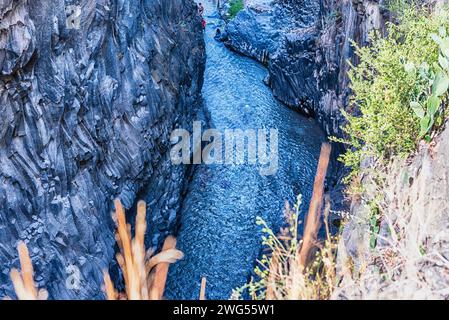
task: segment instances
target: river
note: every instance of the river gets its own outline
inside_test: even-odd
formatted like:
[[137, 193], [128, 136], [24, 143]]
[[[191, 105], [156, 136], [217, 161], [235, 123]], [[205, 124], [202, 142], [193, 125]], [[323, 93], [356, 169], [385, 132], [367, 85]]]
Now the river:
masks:
[[205, 81], [202, 92], [205, 107], [210, 117], [210, 126], [219, 130], [232, 129], [277, 129], [279, 137], [279, 169], [275, 175], [263, 176], [256, 165], [197, 165], [183, 205], [178, 233], [178, 248], [185, 253], [185, 258], [170, 267], [166, 293], [167, 299], [198, 299], [202, 276], [207, 278], [207, 290], [206, 295], [208, 299], [229, 299], [233, 289], [246, 283], [251, 275], [255, 262], [262, 248], [260, 226], [256, 225], [256, 216], [262, 216], [276, 232], [282, 226], [285, 201], [294, 202], [298, 194], [302, 194], [306, 206], [311, 194], [321, 143], [326, 137], [314, 120], [298, 114], [277, 101], [263, 81], [267, 74], [266, 68], [257, 62], [232, 52], [213, 38], [219, 21], [215, 16], [212, 2], [205, 0], [204, 4], [206, 9], [205, 16], [208, 23], [205, 32], [207, 59]]

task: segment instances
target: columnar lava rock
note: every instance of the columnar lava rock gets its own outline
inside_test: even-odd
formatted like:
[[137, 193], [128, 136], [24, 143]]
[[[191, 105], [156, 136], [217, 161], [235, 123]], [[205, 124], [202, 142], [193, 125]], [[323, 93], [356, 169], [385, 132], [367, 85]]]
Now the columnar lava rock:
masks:
[[0, 6], [0, 296], [14, 296], [9, 277], [9, 268], [18, 267], [16, 244], [23, 239], [29, 247], [39, 287], [47, 288], [51, 298], [66, 299], [102, 298], [102, 268], [108, 268], [114, 259], [114, 225], [111, 218], [112, 200], [118, 196], [128, 209], [140, 198], [148, 200], [149, 224], [155, 239], [148, 239], [149, 244], [156, 245], [172, 227], [179, 207], [185, 171], [183, 167], [172, 167], [169, 160], [170, 132], [175, 126], [187, 126], [200, 105], [199, 96], [202, 84], [205, 56], [201, 25], [193, 0], [101, 0], [97, 1], [83, 0], [2, 0]]

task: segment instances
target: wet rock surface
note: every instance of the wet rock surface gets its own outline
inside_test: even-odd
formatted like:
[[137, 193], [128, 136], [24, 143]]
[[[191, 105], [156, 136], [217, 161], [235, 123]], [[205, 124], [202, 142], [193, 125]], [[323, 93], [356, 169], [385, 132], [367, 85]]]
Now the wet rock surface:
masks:
[[114, 225], [111, 218], [112, 200], [117, 197], [130, 209], [138, 198], [147, 199], [150, 234], [156, 235], [147, 243], [154, 246], [171, 229], [179, 209], [185, 167], [171, 167], [169, 160], [170, 132], [176, 126], [188, 127], [198, 104], [204, 66], [204, 42], [199, 18], [193, 1], [175, 0], [154, 1], [120, 0], [41, 1], [5, 0], [0, 3], [0, 160], [0, 296], [14, 296], [9, 277], [10, 268], [18, 266], [16, 244], [23, 239], [28, 245], [33, 262], [38, 286], [47, 288], [51, 298], [66, 299], [102, 298], [102, 269], [109, 267], [114, 259]]

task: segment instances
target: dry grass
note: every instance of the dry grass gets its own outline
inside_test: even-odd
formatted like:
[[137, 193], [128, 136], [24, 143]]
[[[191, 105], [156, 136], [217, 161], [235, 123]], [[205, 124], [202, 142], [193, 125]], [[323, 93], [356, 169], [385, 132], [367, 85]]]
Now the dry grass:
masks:
[[[300, 198], [292, 210], [288, 204], [285, 209], [287, 225], [277, 237], [262, 219], [257, 222], [263, 226], [264, 237], [262, 243], [268, 247], [270, 254], [264, 255], [256, 269], [259, 280], [254, 281], [234, 291], [233, 298], [242, 298], [244, 293], [248, 293], [251, 299], [292, 299], [297, 300], [350, 299], [449, 299], [449, 266], [448, 253], [449, 243], [447, 207], [447, 180], [437, 179], [433, 170], [418, 170], [408, 169], [409, 164], [400, 163], [396, 166], [392, 165], [374, 168], [375, 174], [368, 175], [370, 181], [364, 180], [366, 188], [362, 201], [370, 203], [375, 199], [382, 227], [378, 235], [369, 230], [370, 221], [359, 221], [366, 235], [357, 242], [358, 257], [354, 260], [348, 256], [344, 241], [330, 236], [327, 218], [330, 208], [328, 198], [324, 209], [327, 239], [321, 244], [315, 242], [316, 231], [320, 228], [316, 216], [306, 221], [302, 244], [298, 239], [298, 222]], [[427, 156], [427, 166], [432, 168], [445, 165]], [[372, 235], [377, 239], [375, 248], [369, 248]], [[409, 177], [410, 171], [413, 176], [413, 184], [402, 177]], [[320, 211], [311, 208], [309, 215]], [[356, 236], [357, 230], [350, 229], [352, 235]], [[300, 256], [312, 257], [309, 261]], [[351, 217], [353, 221], [362, 217]], [[420, 168], [426, 167], [425, 161]], [[370, 220], [369, 214], [366, 219]]]
[[385, 238], [381, 237], [385, 242], [382, 246], [371, 251], [369, 255], [362, 261], [354, 264], [351, 258], [346, 256], [342, 264], [342, 280], [332, 297], [336, 299], [364, 300], [437, 299], [449, 299], [449, 261], [434, 247], [429, 250], [419, 245], [419, 238], [426, 229], [427, 225], [413, 225], [409, 218], [401, 217], [393, 222], [388, 216], [383, 219], [394, 228], [391, 237]]
[[135, 228], [135, 236], [132, 240], [131, 233], [131, 226], [126, 223], [125, 211], [120, 201], [116, 199], [115, 203], [115, 218], [117, 225], [117, 229], [116, 240], [119, 246], [120, 250], [116, 257], [123, 274], [125, 285], [125, 293], [118, 293], [114, 287], [107, 271], [104, 271], [104, 290], [108, 300], [161, 300], [163, 296], [169, 265], [175, 262], [183, 257], [183, 253], [176, 249], [176, 238], [169, 236], [165, 241], [161, 252], [155, 255], [153, 250], [145, 250], [144, 237], [146, 230], [146, 207], [145, 202], [141, 201], [138, 204]]
[[[310, 263], [306, 266], [302, 265], [301, 241], [298, 241], [299, 213], [300, 197], [292, 210], [287, 203], [285, 211], [287, 226], [281, 230], [280, 235], [275, 235], [262, 219], [258, 218], [258, 224], [262, 225], [265, 234], [263, 243], [269, 250], [270, 254], [263, 256], [255, 270], [259, 280], [254, 280], [233, 292], [232, 299], [240, 299], [246, 297], [246, 292], [252, 300], [318, 300], [329, 299], [337, 284], [336, 261], [336, 253], [338, 238], [330, 236], [329, 231], [326, 240], [322, 243], [315, 243], [310, 257]], [[325, 227], [328, 231], [327, 221]], [[330, 206], [326, 206], [327, 211]]]
[[[402, 162], [396, 167], [400, 171], [392, 170], [397, 165], [391, 164], [388, 171], [383, 168], [377, 168], [378, 175], [382, 178], [369, 182], [373, 188], [366, 195], [375, 194], [382, 195], [381, 199], [377, 204], [382, 217], [383, 230], [388, 230], [377, 235], [378, 245], [363, 254], [355, 264], [351, 258], [345, 255], [346, 250], [343, 245], [339, 250], [341, 256], [342, 280], [333, 297], [339, 299], [449, 299], [449, 262], [447, 258], [449, 243], [447, 209], [447, 200], [444, 190], [440, 193], [434, 192], [433, 197], [429, 202], [428, 190], [437, 187], [426, 180], [426, 170], [414, 177], [415, 183], [410, 186], [403, 186], [398, 178], [402, 176], [404, 166]], [[429, 175], [433, 175], [432, 171], [428, 171]]]

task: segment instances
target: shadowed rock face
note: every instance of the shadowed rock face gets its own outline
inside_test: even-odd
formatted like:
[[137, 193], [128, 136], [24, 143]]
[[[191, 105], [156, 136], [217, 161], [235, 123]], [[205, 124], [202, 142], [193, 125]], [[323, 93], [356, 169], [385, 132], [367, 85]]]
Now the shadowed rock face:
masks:
[[171, 167], [169, 160], [170, 132], [177, 125], [187, 126], [194, 114], [202, 83], [204, 64], [204, 43], [194, 1], [176, 0], [123, 0], [75, 1], [49, 0], [34, 1], [18, 0], [0, 0], [0, 284], [0, 296], [13, 295], [9, 277], [10, 267], [18, 267], [16, 247], [18, 239], [26, 241], [32, 257], [38, 286], [47, 288], [51, 298], [101, 298], [102, 269], [108, 267], [114, 259], [114, 225], [111, 218], [112, 200], [118, 196], [127, 208], [132, 207], [138, 196], [148, 201], [150, 233], [157, 235], [148, 241], [155, 246], [172, 227], [178, 211], [185, 173], [183, 167]]
[[281, 101], [293, 109], [308, 114], [314, 114], [313, 104], [317, 101], [319, 96], [318, 85], [315, 72], [316, 68], [316, 40], [319, 36], [320, 3], [315, 0], [274, 1], [269, 3], [263, 0], [255, 1], [239, 14], [227, 26], [227, 38], [225, 42], [227, 46], [246, 55], [254, 58], [268, 65], [270, 76], [267, 82], [272, 89], [275, 96]]

